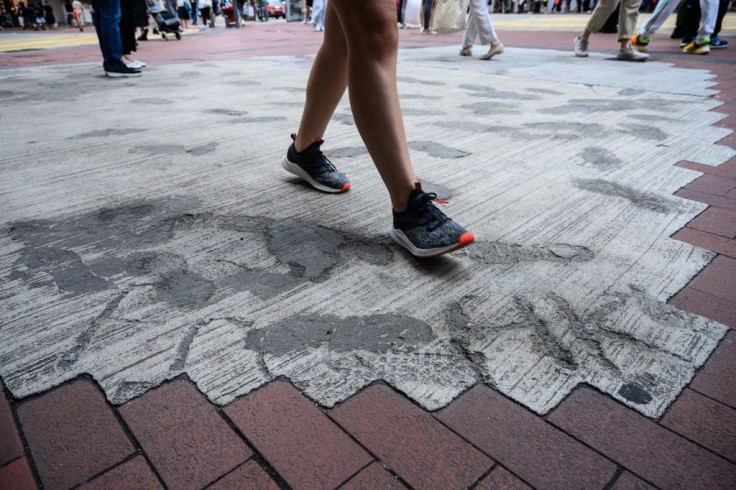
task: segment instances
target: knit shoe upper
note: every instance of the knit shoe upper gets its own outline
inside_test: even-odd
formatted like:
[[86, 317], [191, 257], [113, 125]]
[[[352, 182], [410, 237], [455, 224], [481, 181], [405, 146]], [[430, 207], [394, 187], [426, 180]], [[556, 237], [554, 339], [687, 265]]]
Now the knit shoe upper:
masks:
[[[313, 143], [301, 152], [297, 152], [293, 142], [290, 146], [286, 155], [282, 160], [282, 166], [289, 172], [302, 178], [315, 188], [324, 192], [339, 193], [347, 191], [350, 187], [349, 179], [335, 167], [321, 150], [321, 145], [324, 141], [320, 140]], [[296, 135], [292, 135], [292, 139], [296, 140]]]
[[393, 212], [393, 227], [390, 234], [393, 240], [416, 256], [425, 258], [434, 257], [465, 247], [474, 241], [474, 235], [449, 218], [431, 202], [437, 196], [432, 193], [427, 194], [422, 191], [419, 183], [411, 194], [406, 211], [399, 213]]

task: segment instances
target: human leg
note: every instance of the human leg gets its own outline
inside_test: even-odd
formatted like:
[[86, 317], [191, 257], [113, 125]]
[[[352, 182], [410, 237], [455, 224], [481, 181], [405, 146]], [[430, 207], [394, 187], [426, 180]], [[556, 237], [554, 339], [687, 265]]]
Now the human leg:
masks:
[[463, 56], [472, 56], [472, 48], [476, 37], [478, 33], [477, 22], [474, 14], [471, 9], [470, 13], [462, 47], [460, 54]]
[[679, 4], [679, 0], [659, 0], [651, 17], [647, 20], [639, 31], [639, 35], [641, 38], [648, 39], [657, 31], [670, 15], [672, 14]]
[[623, 48], [629, 45], [630, 41], [635, 29], [638, 18], [641, 0], [621, 0], [618, 28], [618, 41], [623, 44], [620, 46]]
[[701, 41], [707, 39], [709, 40], [714, 31], [718, 15], [719, 4], [719, 0], [700, 0], [701, 15], [700, 26], [696, 40]]
[[92, 5], [94, 9], [94, 21], [99, 43], [103, 57], [103, 66], [106, 71], [120, 69], [125, 66], [121, 60], [123, 53], [119, 27], [120, 13], [120, 0], [93, 0]]
[[476, 26], [481, 45], [487, 45], [499, 40], [493, 27], [488, 11], [488, 7], [485, 0], [471, 0], [469, 6], [471, 19], [474, 18], [476, 22]]

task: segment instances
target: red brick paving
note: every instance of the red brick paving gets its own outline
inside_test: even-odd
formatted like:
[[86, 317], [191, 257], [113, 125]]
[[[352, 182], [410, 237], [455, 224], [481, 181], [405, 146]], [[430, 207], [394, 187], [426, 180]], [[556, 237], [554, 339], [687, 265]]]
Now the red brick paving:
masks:
[[162, 386], [122, 406], [119, 410], [125, 421], [167, 486], [178, 488], [203, 487], [235, 468], [251, 456], [252, 452], [235, 432], [199, 392], [193, 384], [183, 380], [178, 380]]
[[343, 490], [359, 490], [384, 489], [402, 489], [407, 488], [398, 478], [394, 476], [380, 464], [382, 463], [374, 462], [340, 488]]
[[15, 420], [9, 404], [3, 393], [3, 387], [0, 383], [0, 466], [4, 465], [24, 455], [23, 445], [17, 430]]
[[410, 485], [419, 488], [462, 488], [470, 486], [492, 467], [493, 461], [449, 430], [428, 414], [386, 386], [373, 386], [331, 411], [330, 416]]
[[690, 384], [690, 388], [731, 407], [736, 409], [736, 376], [734, 376], [734, 366], [736, 366], [736, 332], [731, 331], [723, 339], [704, 367]]
[[476, 488], [479, 490], [526, 490], [531, 488], [521, 480], [500, 466], [498, 466], [485, 478], [484, 478]]
[[37, 470], [45, 488], [67, 488], [81, 483], [132, 455], [135, 449], [97, 386], [88, 380], [80, 380], [51, 391], [37, 398], [21, 403], [18, 409], [18, 416]]
[[137, 456], [132, 459], [106, 472], [78, 488], [81, 490], [150, 489], [161, 489], [163, 488], [158, 479], [142, 456]]
[[[322, 481], [334, 486], [347, 481], [345, 488], [404, 487], [391, 470], [411, 484], [433, 483], [442, 477], [461, 486], [478, 481], [478, 488], [526, 488], [520, 477], [541, 488], [570, 487], [574, 481], [587, 488], [638, 489], [653, 488], [650, 484], [699, 488], [736, 487], [736, 442], [734, 414], [736, 407], [736, 332], [730, 332], [659, 424], [591, 389], [579, 388], [544, 420], [486, 387], [475, 387], [433, 418], [386, 386], [374, 386], [325, 415], [287, 383], [273, 383], [223, 409], [236, 423], [242, 434], [227, 425], [222, 410], [211, 405], [185, 379], [167, 384], [119, 408], [135, 438], [131, 442], [98, 388], [87, 379], [78, 380], [31, 399], [13, 402], [28, 449], [24, 448], [5, 397], [0, 400], [0, 489], [35, 488], [34, 469], [47, 489], [86, 483], [87, 488], [153, 488], [160, 486], [157, 474], [171, 486], [201, 486], [216, 480], [212, 488], [277, 488], [269, 472], [298, 488]], [[736, 162], [735, 158], [717, 167], [682, 161], [678, 166], [705, 173], [676, 194], [711, 206], [672, 237], [718, 252], [719, 257], [670, 301], [672, 305], [736, 328], [736, 255], [734, 251], [736, 204]], [[275, 24], [256, 29], [252, 26], [231, 37], [222, 28], [187, 38], [180, 43], [141, 43], [141, 57], [155, 65], [282, 54], [301, 56], [315, 53], [322, 36], [303, 26]], [[734, 49], [715, 51], [705, 59], [681, 56], [678, 41], [657, 35], [651, 49], [653, 57], [681, 67], [710, 70], [716, 75], [716, 99], [725, 103], [714, 111], [730, 115], [715, 125], [736, 130], [736, 53]], [[99, 62], [99, 48], [91, 46], [0, 55], [0, 67]], [[573, 35], [568, 32], [514, 32], [501, 32], [504, 45], [569, 49]], [[424, 38], [415, 31], [401, 31], [401, 47], [460, 45], [461, 34]], [[616, 48], [615, 36], [594, 36], [590, 49], [613, 52]], [[718, 142], [734, 148], [736, 132]], [[371, 456], [341, 429], [348, 431], [375, 456]], [[253, 444], [261, 459], [253, 459], [248, 443]], [[142, 446], [136, 456], [133, 442]], [[507, 466], [495, 465], [487, 455]]]
[[210, 490], [227, 490], [236, 489], [259, 490], [278, 490], [279, 486], [261, 467], [256, 461], [250, 460], [233, 471], [207, 488]]
[[686, 388], [661, 421], [662, 425], [679, 434], [717, 453], [735, 463], [736, 460], [736, 410]]
[[7, 490], [28, 490], [38, 488], [26, 457], [15, 460], [0, 469], [0, 489]]
[[440, 412], [438, 417], [449, 427], [535, 487], [558, 488], [603, 488], [616, 474], [616, 465], [531, 412], [485, 386], [476, 386]]
[[608, 397], [586, 387], [575, 391], [555, 409], [546, 420], [588, 445], [643, 479], [659, 487], [704, 488], [733, 488], [736, 483], [736, 465], [714, 454], [679, 436]]
[[333, 488], [346, 481], [374, 459], [296, 389], [287, 383], [275, 382], [237, 401], [226, 408], [225, 412], [250, 442], [288, 483], [295, 488]]

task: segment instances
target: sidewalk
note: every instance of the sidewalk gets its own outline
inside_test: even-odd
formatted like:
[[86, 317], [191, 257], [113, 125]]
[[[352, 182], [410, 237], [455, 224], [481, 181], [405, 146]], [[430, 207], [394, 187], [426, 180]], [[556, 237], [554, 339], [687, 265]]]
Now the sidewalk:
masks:
[[589, 60], [571, 54], [572, 31], [499, 30], [507, 50], [489, 63], [457, 56], [461, 36], [423, 36], [402, 30], [398, 85], [417, 178], [449, 201], [447, 212], [474, 231], [479, 241], [465, 251], [434, 262], [415, 261], [387, 239], [386, 194], [357, 133], [347, 99], [342, 101], [326, 136], [325, 152], [352, 178], [353, 189], [340, 197], [315, 194], [276, 165], [299, 118], [308, 69], [322, 36], [301, 25], [271, 23], [238, 31], [220, 29], [142, 46], [140, 56], [151, 64], [141, 79], [119, 81], [102, 78], [95, 45], [0, 54], [6, 130], [2, 138], [0, 205], [0, 371], [5, 395], [0, 404], [0, 488], [287, 488], [733, 488], [736, 483], [736, 387], [732, 373], [736, 355], [736, 176], [734, 47], [703, 57], [686, 57], [666, 35], [655, 38], [651, 63], [629, 64], [612, 61], [616, 39], [595, 36]]

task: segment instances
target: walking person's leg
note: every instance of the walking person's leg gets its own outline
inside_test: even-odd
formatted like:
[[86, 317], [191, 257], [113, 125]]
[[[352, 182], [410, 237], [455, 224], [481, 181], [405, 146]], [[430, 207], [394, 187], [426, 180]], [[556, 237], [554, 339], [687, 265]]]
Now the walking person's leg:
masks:
[[471, 9], [469, 13], [468, 23], [467, 26], [462, 47], [460, 53], [461, 56], [472, 56], [472, 48], [478, 33], [478, 31], [476, 15], [472, 9]]
[[415, 178], [410, 161], [399, 101], [396, 80], [398, 35], [394, 0], [378, 0], [356, 3], [352, 0], [331, 0], [328, 8], [325, 41], [316, 58], [310, 74], [307, 90], [307, 98], [298, 136], [284, 159], [284, 164], [298, 165], [300, 154], [314, 153], [314, 158], [326, 165], [330, 164], [319, 149], [325, 129], [347, 85], [349, 85], [350, 103], [357, 128], [388, 190], [394, 212], [394, 223], [391, 233], [392, 238], [415, 255], [429, 257], [449, 252], [472, 243], [474, 236], [448, 218], [431, 203], [431, 197], [415, 186]]
[[483, 55], [480, 59], [485, 60], [489, 60], [495, 55], [503, 53], [503, 46], [500, 42], [491, 22], [490, 16], [488, 12], [488, 8], [485, 0], [471, 0], [469, 6], [471, 17], [475, 18], [476, 23], [476, 27], [481, 45], [489, 45], [489, 49], [487, 53]]

